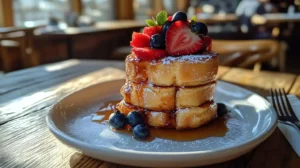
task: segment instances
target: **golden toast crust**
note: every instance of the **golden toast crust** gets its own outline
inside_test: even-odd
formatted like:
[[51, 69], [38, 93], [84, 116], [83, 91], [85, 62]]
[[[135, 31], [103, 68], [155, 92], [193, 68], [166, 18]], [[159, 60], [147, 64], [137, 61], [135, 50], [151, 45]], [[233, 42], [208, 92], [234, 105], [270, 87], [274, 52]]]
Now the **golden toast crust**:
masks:
[[210, 52], [199, 55], [191, 55], [176, 57], [171, 57], [171, 56], [149, 61], [140, 61], [134, 54], [128, 55], [125, 61], [126, 69], [126, 83], [121, 87], [120, 91], [124, 99], [116, 107], [123, 113], [127, 115], [130, 111], [140, 111], [144, 116], [147, 124], [154, 127], [173, 128], [178, 130], [196, 128], [208, 123], [216, 117], [216, 104], [212, 102], [216, 84], [215, 81], [218, 69], [218, 59], [217, 54]]
[[133, 105], [126, 103], [124, 100], [117, 104], [117, 108], [123, 113], [127, 115], [129, 112], [134, 111], [142, 111], [145, 117], [146, 121], [148, 125], [154, 127], [171, 128], [175, 128], [179, 130], [196, 128], [203, 125], [208, 123], [213, 120], [216, 116], [216, 104], [212, 102], [209, 102], [202, 105], [198, 107], [182, 108], [172, 111], [153, 111], [137, 107]]
[[197, 86], [193, 87], [165, 87], [155, 86], [143, 83], [137, 84], [128, 80], [122, 87], [120, 91], [126, 103], [134, 105], [138, 107], [145, 108], [149, 110], [168, 111], [174, 110], [176, 108], [196, 107], [208, 101], [212, 100], [215, 88], [216, 83], [214, 82], [204, 85]]
[[159, 86], [194, 86], [203, 85], [211, 82], [215, 80], [217, 74], [218, 68], [218, 57], [216, 53], [211, 52], [200, 55], [191, 55], [176, 57], [167, 57], [155, 60], [149, 61], [140, 61], [132, 54], [127, 56], [125, 62], [127, 79], [136, 83], [148, 83]]

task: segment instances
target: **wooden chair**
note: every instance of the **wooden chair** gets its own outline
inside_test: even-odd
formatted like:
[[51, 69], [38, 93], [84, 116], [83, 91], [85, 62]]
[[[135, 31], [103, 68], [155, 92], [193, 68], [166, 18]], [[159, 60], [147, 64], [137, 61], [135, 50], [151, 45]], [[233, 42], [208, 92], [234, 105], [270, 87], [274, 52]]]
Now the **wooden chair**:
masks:
[[[272, 40], [213, 40], [213, 51], [218, 52], [219, 56], [220, 64], [226, 66], [234, 66], [243, 68], [256, 67], [253, 69], [260, 70], [260, 64], [264, 62], [270, 61], [275, 58], [279, 57], [281, 49], [279, 42]], [[284, 70], [284, 65], [280, 65], [281, 72]], [[280, 61], [281, 64], [285, 62], [284, 61]]]
[[9, 40], [1, 40], [0, 43], [0, 54], [1, 60], [0, 62], [2, 63], [1, 67], [4, 72], [8, 72], [21, 69], [22, 67], [21, 52], [22, 52], [21, 49], [20, 45], [17, 41]]
[[20, 69], [25, 68], [28, 63], [27, 64], [27, 59], [25, 55], [25, 32], [23, 31], [18, 31], [16, 32], [12, 32], [4, 34], [1, 35], [0, 42], [0, 60], [1, 66], [4, 72], [8, 72]]
[[31, 61], [33, 66], [36, 66], [48, 63], [51, 63], [68, 59], [68, 54], [69, 50], [68, 45], [68, 40], [67, 36], [61, 35], [40, 35], [34, 34], [32, 38], [32, 41], [31, 46], [32, 44], [31, 53]]

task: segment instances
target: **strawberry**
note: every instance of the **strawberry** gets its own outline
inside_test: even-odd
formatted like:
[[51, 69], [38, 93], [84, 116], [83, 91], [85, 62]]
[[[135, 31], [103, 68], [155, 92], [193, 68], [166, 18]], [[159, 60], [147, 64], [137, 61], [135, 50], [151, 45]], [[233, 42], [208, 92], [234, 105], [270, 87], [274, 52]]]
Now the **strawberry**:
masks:
[[142, 33], [139, 33], [133, 32], [132, 37], [132, 41], [130, 42], [130, 46], [135, 47], [149, 47], [150, 45], [150, 38], [149, 36]]
[[143, 33], [149, 36], [150, 37], [155, 34], [157, 34], [161, 32], [162, 28], [161, 26], [152, 26], [150, 27], [145, 27], [143, 31]]
[[196, 52], [203, 47], [203, 42], [200, 37], [192, 32], [189, 27], [187, 22], [181, 21], [175, 21], [169, 28], [166, 34], [166, 48], [169, 54], [174, 56], [177, 55], [185, 55], [192, 54]]
[[204, 45], [207, 51], [211, 51], [212, 49], [212, 40], [209, 36], [205, 36], [203, 40]]
[[172, 21], [172, 16], [168, 16], [167, 19], [167, 21]]
[[151, 49], [150, 47], [146, 47], [144, 48], [132, 48], [132, 51], [136, 56], [137, 57], [142, 60], [151, 60], [166, 56], [167, 56], [167, 51], [163, 49]]

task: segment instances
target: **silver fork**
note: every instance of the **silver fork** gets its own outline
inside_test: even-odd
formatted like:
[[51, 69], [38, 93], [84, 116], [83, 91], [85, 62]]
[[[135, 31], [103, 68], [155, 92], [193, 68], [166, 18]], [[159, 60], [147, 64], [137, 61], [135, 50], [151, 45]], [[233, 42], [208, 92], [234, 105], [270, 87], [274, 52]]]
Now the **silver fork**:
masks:
[[282, 89], [275, 90], [277, 89], [270, 89], [272, 99], [272, 103], [274, 108], [278, 115], [278, 121], [284, 124], [287, 124], [292, 126], [300, 131], [300, 124], [299, 120], [296, 116], [287, 97], [287, 95], [284, 89], [282, 87]]

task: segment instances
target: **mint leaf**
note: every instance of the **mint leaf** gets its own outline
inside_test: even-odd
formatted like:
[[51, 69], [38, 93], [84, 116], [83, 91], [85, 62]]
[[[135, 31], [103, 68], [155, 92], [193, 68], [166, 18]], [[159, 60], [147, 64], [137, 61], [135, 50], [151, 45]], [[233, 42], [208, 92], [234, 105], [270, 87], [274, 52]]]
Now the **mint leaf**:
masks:
[[166, 11], [162, 11], [158, 13], [156, 17], [157, 24], [159, 25], [163, 25], [167, 19], [167, 12]]
[[197, 19], [195, 15], [193, 15], [191, 19], [192, 21], [196, 22], [196, 18]]
[[147, 19], [146, 22], [147, 25], [150, 26], [156, 26], [156, 25], [155, 21], [151, 20], [152, 19]]

